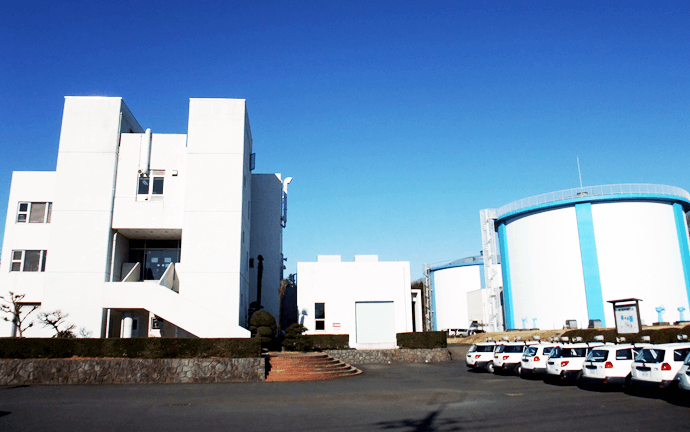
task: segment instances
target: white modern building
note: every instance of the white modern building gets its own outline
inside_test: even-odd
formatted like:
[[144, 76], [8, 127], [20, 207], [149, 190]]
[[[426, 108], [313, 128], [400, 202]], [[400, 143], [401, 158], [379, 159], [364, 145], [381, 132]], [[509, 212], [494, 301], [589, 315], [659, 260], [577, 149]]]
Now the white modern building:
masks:
[[342, 262], [340, 255], [320, 255], [316, 262], [301, 262], [297, 263], [298, 300], [299, 322], [307, 327], [307, 334], [348, 334], [350, 347], [359, 349], [396, 348], [396, 333], [422, 331], [421, 292], [411, 290], [409, 262], [380, 262], [377, 255], [356, 255], [353, 262]]
[[[248, 337], [247, 316], [252, 302], [259, 300], [262, 307], [278, 317], [278, 290], [283, 268], [282, 242], [288, 179], [282, 180], [280, 174], [255, 174], [251, 132], [245, 99], [190, 99], [188, 134], [160, 134], [141, 127], [120, 97], [66, 97], [55, 172], [15, 172], [12, 177], [0, 272], [1, 291], [25, 294], [26, 304], [39, 304], [43, 311], [61, 310], [69, 315], [68, 321], [98, 337], [194, 336], [199, 337]], [[48, 336], [52, 333], [37, 326], [27, 331], [26, 336]], [[0, 336], [12, 335], [12, 325], [0, 320]]]
[[600, 320], [604, 327], [615, 327], [612, 305], [606, 302], [630, 298], [640, 298], [640, 315], [644, 324], [650, 325], [658, 319], [656, 308], [665, 306], [665, 321], [675, 321], [678, 308], [689, 309], [690, 285], [690, 255], [686, 214], [690, 208], [690, 193], [677, 187], [645, 184], [623, 184], [580, 188], [556, 192], [520, 200], [497, 209], [482, 211], [490, 225], [498, 232], [502, 270], [505, 325], [507, 329], [520, 329], [524, 326], [545, 329], [563, 328], [566, 320], [576, 320], [580, 328], [589, 326], [589, 320]]

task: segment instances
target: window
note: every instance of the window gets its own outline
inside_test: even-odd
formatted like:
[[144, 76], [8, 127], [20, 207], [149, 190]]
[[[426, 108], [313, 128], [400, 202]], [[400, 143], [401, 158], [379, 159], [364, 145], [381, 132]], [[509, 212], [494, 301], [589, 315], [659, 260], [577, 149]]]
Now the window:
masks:
[[680, 362], [684, 361], [686, 357], [690, 354], [690, 348], [683, 348], [685, 349], [680, 349], [674, 350], [674, 361], [679, 362]]
[[20, 202], [18, 206], [16, 223], [50, 223], [51, 218], [52, 206], [52, 202]]
[[628, 349], [617, 350], [616, 353], [616, 360], [632, 360], [633, 358], [633, 354], [632, 349], [628, 348]]
[[152, 194], [157, 195], [162, 195], [163, 191], [164, 177], [153, 177], [153, 183]]
[[150, 175], [140, 174], [138, 181], [137, 194], [137, 201], [146, 201], [150, 200], [155, 201], [160, 201], [164, 192], [164, 182], [165, 170], [151, 170]]
[[47, 251], [43, 250], [13, 250], [11, 259], [12, 258], [10, 271], [15, 272], [44, 272], [46, 263]]
[[325, 330], [325, 303], [315, 303], [315, 330]]
[[147, 177], [143, 177], [143, 176], [139, 178], [138, 191], [137, 193], [140, 195], [148, 195], [149, 191], [149, 178]]

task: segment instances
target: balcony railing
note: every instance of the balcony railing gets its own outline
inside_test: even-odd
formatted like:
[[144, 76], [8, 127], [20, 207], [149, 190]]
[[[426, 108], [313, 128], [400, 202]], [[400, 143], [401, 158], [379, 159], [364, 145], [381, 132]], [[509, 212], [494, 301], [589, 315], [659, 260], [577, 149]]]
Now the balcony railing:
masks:
[[605, 185], [570, 189], [544, 194], [522, 199], [508, 204], [501, 207], [496, 211], [499, 218], [505, 215], [522, 209], [558, 201], [596, 196], [617, 195], [625, 195], [630, 194], [677, 197], [690, 202], [690, 193], [678, 187], [664, 185], [644, 184], [619, 184], [615, 185]]

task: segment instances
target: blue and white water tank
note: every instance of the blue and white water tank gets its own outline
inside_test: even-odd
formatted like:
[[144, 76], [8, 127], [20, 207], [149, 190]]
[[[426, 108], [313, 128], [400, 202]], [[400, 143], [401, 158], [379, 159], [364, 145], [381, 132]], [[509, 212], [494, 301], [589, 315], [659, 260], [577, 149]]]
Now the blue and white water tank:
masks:
[[468, 329], [474, 320], [483, 326], [489, 322], [487, 305], [489, 294], [485, 287], [485, 272], [483, 256], [473, 256], [452, 261], [434, 264], [427, 267], [430, 279], [432, 320], [431, 329], [449, 331], [464, 329]]
[[690, 287], [690, 255], [686, 214], [690, 209], [690, 193], [677, 187], [645, 184], [625, 184], [580, 188], [546, 194], [517, 201], [497, 209], [495, 224], [499, 239], [503, 284], [505, 325], [507, 329], [522, 328], [522, 320], [526, 319], [543, 329], [561, 329], [567, 320], [577, 320], [580, 328], [587, 327], [589, 320], [599, 319], [607, 327], [615, 327], [613, 309], [607, 301], [639, 297], [641, 320], [649, 326], [658, 318], [654, 308], [661, 304], [669, 308], [689, 307]]

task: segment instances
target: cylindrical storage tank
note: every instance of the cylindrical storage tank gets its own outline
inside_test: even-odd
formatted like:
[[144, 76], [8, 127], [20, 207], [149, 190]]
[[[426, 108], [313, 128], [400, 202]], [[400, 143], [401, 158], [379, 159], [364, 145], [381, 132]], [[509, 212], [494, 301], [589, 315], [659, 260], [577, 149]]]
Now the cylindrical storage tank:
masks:
[[521, 328], [525, 319], [543, 329], [561, 329], [567, 320], [577, 320], [579, 328], [586, 328], [590, 320], [600, 319], [605, 327], [615, 327], [613, 308], [609, 301], [633, 298], [640, 299], [640, 315], [644, 324], [649, 325], [657, 321], [656, 308], [663, 305], [666, 309], [665, 321], [677, 321], [677, 307], [688, 307], [690, 292], [690, 251], [688, 247], [688, 231], [685, 213], [690, 209], [690, 194], [685, 190], [670, 186], [636, 184], [600, 186], [562, 191], [521, 200], [498, 209], [496, 223], [501, 251], [506, 329]]
[[484, 287], [484, 271], [482, 257], [470, 257], [431, 267], [429, 270], [430, 274], [432, 303], [431, 307], [433, 312], [432, 319], [433, 330], [445, 330], [468, 329], [471, 323], [468, 312], [467, 293], [478, 290]]

